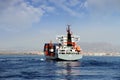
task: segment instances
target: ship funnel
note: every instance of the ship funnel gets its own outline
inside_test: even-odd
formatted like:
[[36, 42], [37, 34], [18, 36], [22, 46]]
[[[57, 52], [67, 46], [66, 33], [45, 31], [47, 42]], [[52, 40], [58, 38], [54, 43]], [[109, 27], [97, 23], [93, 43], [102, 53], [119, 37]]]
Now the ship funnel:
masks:
[[67, 46], [72, 46], [72, 41], [71, 36], [70, 25], [68, 25], [67, 32]]

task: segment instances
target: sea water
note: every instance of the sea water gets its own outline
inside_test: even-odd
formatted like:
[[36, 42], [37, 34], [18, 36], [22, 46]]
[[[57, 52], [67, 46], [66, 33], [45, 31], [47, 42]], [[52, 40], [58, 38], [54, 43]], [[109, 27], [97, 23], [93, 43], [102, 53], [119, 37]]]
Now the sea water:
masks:
[[111, 57], [105, 56], [101, 57], [95, 56], [84, 56], [81, 60], [77, 61], [49, 61], [45, 60], [44, 56], [36, 55], [0, 55], [0, 80], [120, 80], [120, 57]]

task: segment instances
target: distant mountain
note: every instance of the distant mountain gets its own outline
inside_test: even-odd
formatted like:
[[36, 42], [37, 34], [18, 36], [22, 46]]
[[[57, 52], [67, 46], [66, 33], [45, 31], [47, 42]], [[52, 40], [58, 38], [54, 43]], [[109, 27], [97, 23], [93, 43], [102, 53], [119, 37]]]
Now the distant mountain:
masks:
[[101, 43], [103, 42], [99, 43], [93, 43], [81, 42], [83, 43], [79, 43], [84, 52], [104, 52], [108, 53], [112, 52], [116, 53], [114, 52], [119, 52], [120, 54], [120, 46], [109, 44], [111, 43]]
[[[88, 52], [93, 53], [114, 53], [112, 54], [117, 53], [120, 55], [120, 46], [115, 45], [108, 43], [102, 43], [104, 42], [98, 43], [91, 43], [85, 42], [81, 42], [79, 43], [84, 53], [90, 53]], [[6, 54], [10, 53], [11, 54], [16, 53], [14, 54], [19, 53], [17, 54], [22, 53], [29, 53], [33, 52], [31, 53], [38, 51], [38, 52], [42, 52], [43, 51], [42, 48], [40, 50], [32, 49], [28, 50], [30, 49], [23, 49], [21, 48], [17, 49], [19, 48], [11, 49], [4, 49], [0, 48], [0, 54]]]

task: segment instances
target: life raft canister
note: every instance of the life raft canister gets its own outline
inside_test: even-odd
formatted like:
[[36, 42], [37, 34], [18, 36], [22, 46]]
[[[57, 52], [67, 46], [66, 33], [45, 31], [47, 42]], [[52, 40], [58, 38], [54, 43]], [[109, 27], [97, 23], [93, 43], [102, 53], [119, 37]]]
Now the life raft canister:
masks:
[[81, 50], [80, 46], [76, 46], [76, 49], [79, 53]]

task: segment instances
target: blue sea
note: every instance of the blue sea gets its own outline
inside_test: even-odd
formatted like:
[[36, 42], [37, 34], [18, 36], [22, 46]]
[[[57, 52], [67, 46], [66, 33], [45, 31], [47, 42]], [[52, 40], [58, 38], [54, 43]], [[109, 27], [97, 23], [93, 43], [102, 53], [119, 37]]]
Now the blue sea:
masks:
[[45, 56], [35, 55], [0, 55], [0, 80], [120, 80], [120, 57], [103, 57], [93, 56], [95, 57], [88, 56], [84, 56], [81, 60], [77, 61], [46, 61], [44, 57]]

